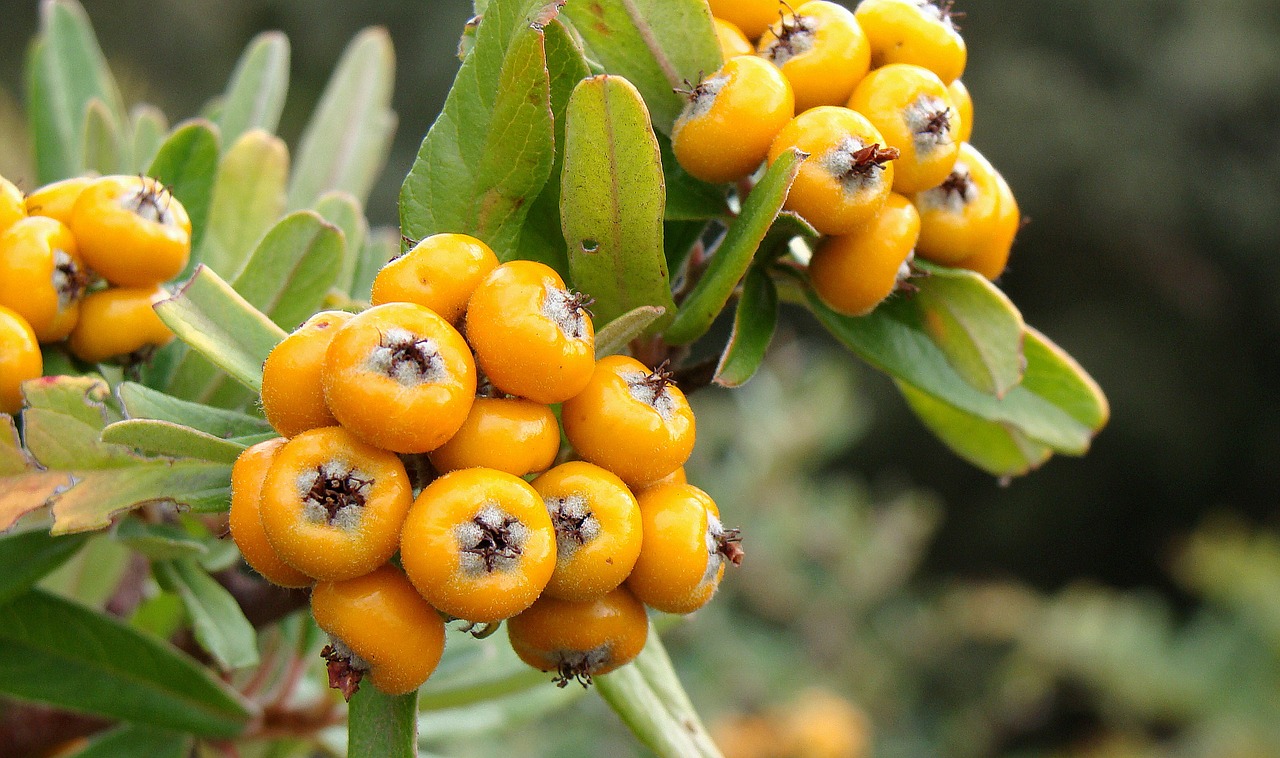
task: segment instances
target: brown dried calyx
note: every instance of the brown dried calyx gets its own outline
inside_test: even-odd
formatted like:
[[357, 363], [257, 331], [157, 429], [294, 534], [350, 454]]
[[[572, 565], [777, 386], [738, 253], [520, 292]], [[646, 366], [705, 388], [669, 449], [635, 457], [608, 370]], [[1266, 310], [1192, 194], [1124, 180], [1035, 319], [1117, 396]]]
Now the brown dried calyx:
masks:
[[329, 687], [342, 693], [344, 700], [349, 702], [353, 694], [358, 691], [363, 677], [368, 671], [368, 666], [343, 645], [335, 641], [322, 649], [320, 655], [326, 662], [329, 683]]
[[872, 143], [853, 152], [851, 156], [851, 163], [843, 178], [865, 177], [870, 176], [874, 171], [882, 170], [889, 161], [896, 160], [900, 155], [899, 149], [891, 146], [882, 147], [877, 143]]
[[768, 43], [762, 55], [780, 67], [791, 59], [810, 51], [814, 46], [817, 21], [810, 16], [792, 15], [788, 17], [787, 13], [779, 11], [780, 20], [776, 32], [773, 32], [774, 39]]
[[172, 192], [159, 181], [143, 175], [138, 175], [142, 186], [131, 198], [133, 211], [142, 218], [159, 223], [171, 223], [170, 205], [173, 199]]
[[611, 651], [608, 645], [603, 645], [586, 651], [564, 651], [557, 654], [560, 660], [554, 680], [557, 687], [564, 688], [571, 682], [577, 682], [585, 689], [593, 683], [593, 673], [605, 667], [611, 657]]
[[393, 379], [407, 387], [414, 387], [421, 384], [438, 382], [442, 377], [446, 369], [435, 340], [417, 335], [407, 330], [397, 328], [388, 330], [382, 334], [378, 345], [371, 353], [369, 359], [370, 369]]
[[951, 127], [951, 119], [950, 108], [943, 108], [943, 109], [935, 111], [926, 117], [922, 126], [916, 132], [917, 135], [931, 135], [935, 137], [942, 137], [949, 134]]
[[725, 529], [721, 534], [716, 536], [717, 552], [736, 567], [740, 565], [745, 556], [745, 552], [741, 545], [742, 539], [740, 529]]
[[460, 551], [464, 556], [474, 556], [468, 561], [464, 561], [464, 567], [473, 573], [511, 570], [517, 565], [523, 554], [523, 546], [529, 532], [522, 522], [489, 503], [472, 520], [457, 527], [457, 535], [460, 545]]
[[976, 185], [968, 171], [956, 170], [951, 173], [938, 186], [938, 190], [942, 192], [945, 197], [955, 196], [963, 202], [969, 201], [971, 194], [976, 190]]
[[314, 521], [343, 528], [353, 527], [358, 520], [361, 510], [367, 502], [367, 494], [374, 480], [361, 477], [356, 471], [328, 462], [315, 468], [313, 482], [303, 498], [306, 515]]

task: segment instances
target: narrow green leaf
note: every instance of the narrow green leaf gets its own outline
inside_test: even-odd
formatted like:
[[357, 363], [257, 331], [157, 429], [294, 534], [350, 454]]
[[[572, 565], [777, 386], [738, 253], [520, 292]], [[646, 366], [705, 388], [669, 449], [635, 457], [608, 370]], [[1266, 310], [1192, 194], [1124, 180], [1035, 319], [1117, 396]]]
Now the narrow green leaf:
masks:
[[780, 257], [787, 255], [791, 250], [791, 242], [798, 237], [809, 243], [817, 241], [821, 235], [804, 219], [792, 211], [780, 211], [757, 249], [756, 262], [761, 265], [771, 263]]
[[234, 287], [246, 300], [285, 330], [292, 330], [317, 310], [338, 275], [344, 252], [343, 236], [339, 229], [326, 221], [314, 211], [297, 211], [285, 217], [269, 231], [234, 281]]
[[260, 33], [248, 45], [238, 61], [219, 104], [216, 122], [226, 144], [233, 144], [246, 132], [254, 128], [274, 133], [277, 128], [287, 93], [289, 80], [290, 47], [287, 37], [278, 31]]
[[951, 364], [964, 379], [983, 392], [1001, 397], [1022, 380], [1023, 360], [1021, 347], [1024, 324], [1021, 314], [1007, 297], [984, 277], [974, 272], [920, 264], [930, 275], [915, 280], [918, 290], [914, 296], [923, 318], [922, 322], [933, 340], [947, 356]]
[[357, 35], [344, 52], [300, 140], [295, 169], [288, 193], [288, 209], [295, 210], [312, 206], [322, 194], [332, 190], [346, 191], [363, 203], [386, 160], [396, 123], [390, 104], [394, 79], [394, 54], [389, 35], [385, 29], [369, 28]]
[[134, 554], [125, 546], [102, 533], [86, 535], [87, 540], [83, 547], [58, 568], [39, 581], [36, 586], [42, 591], [70, 599], [92, 608], [102, 609], [116, 593], [124, 576], [134, 559]]
[[[435, 710], [439, 711], [450, 710], [524, 691], [552, 681], [549, 676], [526, 665], [508, 645], [495, 645], [490, 641], [467, 637], [459, 639], [451, 639], [437, 669], [419, 692], [418, 711]], [[435, 739], [439, 735], [429, 734], [424, 738]]]
[[255, 247], [285, 210], [285, 191], [289, 162], [288, 150], [283, 141], [265, 131], [252, 130], [243, 134], [227, 151], [218, 166], [208, 213], [207, 232], [193, 256], [193, 264], [203, 263], [228, 279], [234, 279]]
[[153, 419], [183, 424], [223, 439], [235, 439], [242, 442], [244, 437], [265, 434], [275, 436], [269, 425], [264, 419], [237, 412], [186, 401], [133, 382], [124, 382], [118, 386], [116, 391], [126, 416], [135, 419]]
[[762, 241], [778, 216], [805, 155], [791, 148], [776, 159], [745, 200], [740, 214], [730, 227], [712, 256], [704, 273], [682, 304], [680, 312], [663, 336], [668, 343], [678, 345], [689, 344], [705, 334], [726, 304], [750, 265]]
[[565, 136], [565, 118], [569, 100], [576, 85], [591, 74], [581, 47], [558, 18], [544, 26], [545, 42], [545, 54], [550, 84], [550, 99], [555, 149], [553, 162], [546, 183], [534, 201], [519, 240], [519, 257], [542, 262], [557, 270], [564, 278], [569, 279], [567, 248], [561, 227], [559, 210]]
[[131, 172], [147, 173], [169, 130], [167, 118], [163, 112], [154, 106], [146, 104], [135, 106], [131, 113], [133, 142]]
[[[558, 688], [551, 685], [547, 675], [532, 671], [540, 675], [542, 686], [529, 687], [513, 693], [489, 698], [462, 706], [422, 711], [418, 715], [419, 747], [442, 749], [453, 740], [503, 733], [512, 734], [518, 728], [551, 717], [588, 693], [581, 687]], [[419, 752], [420, 758], [440, 758], [440, 754], [435, 752]]]
[[618, 715], [639, 741], [661, 758], [691, 758], [705, 755], [682, 725], [676, 721], [641, 673], [634, 665], [627, 665], [608, 674], [594, 677], [594, 686], [602, 698]]
[[729, 387], [741, 386], [753, 376], [763, 361], [774, 332], [777, 320], [778, 298], [775, 285], [766, 271], [759, 267], [752, 267], [744, 278], [742, 292], [738, 302], [732, 333], [717, 367], [714, 380], [719, 385]]
[[589, 3], [570, 3], [564, 10], [586, 42], [591, 57], [600, 62], [606, 71], [623, 76], [635, 84], [647, 103], [657, 129], [668, 135], [685, 102], [684, 98], [673, 90], [688, 80], [696, 82], [700, 75], [713, 73], [722, 65], [721, 53], [706, 0], [595, 0]]
[[556, 4], [540, 0], [526, 0], [499, 4], [489, 11], [480, 25], [475, 48], [462, 65], [442, 111], [428, 133], [400, 193], [400, 214], [402, 233], [416, 240], [441, 232], [465, 232], [485, 241], [503, 261], [517, 257], [523, 225], [536, 199], [549, 178], [555, 152], [550, 83], [543, 27], [554, 17]]
[[[201, 266], [176, 296], [155, 305], [162, 320], [185, 342], [207, 359], [254, 392], [261, 392], [261, 366], [272, 347], [285, 337], [286, 333], [211, 270]], [[188, 379], [186, 384], [195, 384], [194, 380]]]
[[617, 317], [596, 333], [595, 346], [595, 354], [597, 359], [622, 352], [630, 342], [646, 333], [654, 323], [660, 320], [666, 311], [663, 307], [640, 306]]
[[254, 628], [245, 617], [235, 599], [194, 561], [188, 559], [156, 563], [153, 568], [156, 577], [164, 589], [181, 597], [192, 623], [197, 642], [209, 653], [223, 670], [232, 670], [256, 665], [259, 659]]
[[85, 170], [101, 174], [110, 174], [119, 173], [123, 164], [121, 125], [114, 118], [108, 107], [100, 99], [94, 98], [87, 103], [82, 129], [82, 142], [81, 153]]
[[333, 286], [343, 292], [350, 292], [353, 281], [359, 255], [363, 249], [368, 235], [368, 223], [365, 218], [363, 209], [357, 199], [348, 193], [336, 191], [324, 194], [315, 205], [314, 210], [329, 223], [342, 230], [344, 242], [342, 259]]
[[102, 432], [102, 442], [123, 445], [150, 455], [160, 455], [232, 464], [244, 449], [243, 445], [174, 422], [148, 419], [128, 419], [110, 424]]
[[679, 286], [684, 274], [684, 270], [695, 245], [701, 240], [709, 225], [704, 221], [664, 221], [664, 253], [667, 263], [670, 278]]
[[179, 124], [158, 149], [146, 172], [150, 176], [157, 178], [170, 189], [186, 210], [191, 220], [193, 250], [199, 246], [205, 232], [219, 155], [219, 140], [210, 122], [197, 119]]
[[664, 185], [658, 148], [643, 100], [635, 87], [621, 77], [602, 75], [582, 81], [575, 90], [568, 105], [564, 166], [562, 175], [561, 218], [565, 239], [569, 244], [569, 264], [574, 286], [595, 299], [592, 309], [597, 324], [606, 324], [623, 313], [641, 306], [656, 306], [674, 312], [663, 244]]
[[645, 647], [632, 664], [640, 673], [667, 710], [688, 734], [698, 747], [701, 755], [719, 758], [720, 753], [704, 726], [688, 695], [682, 685], [655, 625], [651, 623]]
[[725, 218], [730, 215], [725, 186], [706, 183], [693, 177], [679, 165], [672, 148], [670, 138], [663, 134], [658, 134], [657, 138], [660, 147], [666, 188], [666, 203], [664, 218], [668, 221], [703, 221], [715, 218]]
[[0, 607], [0, 637], [7, 653], [0, 657], [0, 691], [24, 699], [47, 703], [54, 706], [217, 738], [236, 737], [252, 716], [247, 703], [234, 691], [193, 660], [159, 640], [137, 632], [117, 620], [40, 591], [31, 591]]
[[198, 558], [207, 554], [209, 550], [205, 544], [179, 527], [171, 524], [161, 523], [152, 524], [133, 517], [120, 519], [112, 531], [114, 539], [154, 561], [167, 561], [191, 558]]
[[44, 529], [33, 529], [0, 536], [0, 605], [23, 593], [46, 575], [64, 563], [84, 545], [87, 535], [52, 536]]
[[119, 758], [124, 755], [133, 758], [184, 758], [190, 754], [192, 739], [189, 735], [137, 725], [126, 724], [96, 736], [85, 746], [66, 758]]
[[983, 419], [924, 393], [902, 382], [897, 382], [898, 387], [914, 413], [939, 439], [961, 457], [981, 469], [998, 477], [1021, 476], [1043, 464], [1054, 452], [1051, 448], [1031, 440], [1010, 423]]
[[103, 104], [116, 124], [125, 124], [125, 113], [120, 93], [111, 75], [88, 18], [81, 6], [73, 0], [43, 0], [40, 6], [40, 33], [30, 49], [27, 64], [27, 81], [31, 131], [36, 157], [38, 183], [42, 184], [82, 174], [85, 168], [82, 138], [86, 110], [95, 98]]
[[349, 741], [347, 755], [351, 758], [417, 758], [417, 692], [396, 696], [386, 695], [372, 686], [367, 685], [360, 688], [351, 698], [348, 717]]
[[370, 298], [372, 285], [377, 274], [385, 264], [401, 253], [401, 242], [399, 234], [393, 230], [384, 229], [371, 232], [358, 256], [349, 294], [354, 298], [366, 301]]

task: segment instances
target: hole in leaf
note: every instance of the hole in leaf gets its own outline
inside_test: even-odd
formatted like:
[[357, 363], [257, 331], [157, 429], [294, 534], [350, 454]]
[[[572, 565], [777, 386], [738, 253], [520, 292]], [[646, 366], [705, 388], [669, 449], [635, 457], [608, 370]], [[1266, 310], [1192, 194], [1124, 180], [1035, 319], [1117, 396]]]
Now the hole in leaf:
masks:
[[588, 238], [581, 241], [581, 249], [585, 252], [591, 254], [598, 252], [599, 246], [598, 242], [592, 238]]

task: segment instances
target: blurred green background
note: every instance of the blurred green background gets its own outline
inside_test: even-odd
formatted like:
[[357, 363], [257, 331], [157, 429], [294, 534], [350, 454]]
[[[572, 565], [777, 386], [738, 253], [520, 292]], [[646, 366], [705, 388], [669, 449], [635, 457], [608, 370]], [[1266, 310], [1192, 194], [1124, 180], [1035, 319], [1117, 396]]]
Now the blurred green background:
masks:
[[[1280, 464], [1280, 255], [1280, 4], [1274, 0], [964, 0], [956, 5], [971, 55], [965, 76], [976, 108], [974, 142], [1007, 177], [1031, 223], [1021, 234], [1002, 285], [1032, 323], [1073, 354], [1107, 391], [1114, 417], [1085, 459], [1054, 458], [1043, 469], [1004, 487], [955, 458], [916, 422], [888, 382], [843, 354], [800, 312], [785, 320], [770, 368], [737, 394], [706, 391], [694, 397], [702, 435], [690, 473], [746, 533], [748, 559], [712, 607], [671, 633], [671, 647], [695, 697], [733, 756], [860, 755], [864, 738], [883, 756], [1280, 756]], [[292, 145], [344, 44], [364, 25], [386, 25], [396, 45], [398, 132], [392, 157], [368, 209], [374, 224], [395, 224], [398, 187], [455, 74], [457, 36], [471, 9], [466, 0], [83, 0], [128, 102], [152, 101], [177, 122], [221, 90], [240, 50], [258, 30], [282, 29], [291, 39], [293, 85], [280, 132]], [[443, 741], [448, 754], [628, 755], [636, 749], [594, 698], [521, 731]], [[17, 181], [31, 175], [21, 117], [21, 62], [36, 21], [36, 2], [2, 0], [0, 15], [0, 172]]]

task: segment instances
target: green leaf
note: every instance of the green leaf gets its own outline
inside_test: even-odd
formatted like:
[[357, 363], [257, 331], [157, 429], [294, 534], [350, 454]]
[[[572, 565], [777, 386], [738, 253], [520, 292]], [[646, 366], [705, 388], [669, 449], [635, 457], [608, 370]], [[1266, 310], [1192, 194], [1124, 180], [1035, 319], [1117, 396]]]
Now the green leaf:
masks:
[[520, 257], [542, 262], [557, 270], [565, 279], [569, 277], [567, 250], [561, 227], [559, 210], [565, 136], [565, 118], [569, 100], [576, 85], [590, 74], [581, 47], [558, 18], [545, 25], [545, 52], [549, 77], [554, 144], [558, 147], [546, 182], [533, 204], [520, 237], [519, 251]]
[[381, 268], [401, 252], [401, 242], [399, 234], [392, 230], [382, 230], [371, 233], [366, 239], [365, 244], [358, 257], [351, 287], [349, 291], [352, 297], [368, 301], [373, 282]]
[[776, 287], [767, 272], [759, 266], [751, 268], [744, 279], [742, 293], [738, 301], [732, 333], [717, 367], [714, 381], [721, 386], [736, 387], [746, 383], [755, 373], [763, 361], [774, 332], [777, 320], [778, 298]]
[[673, 89], [684, 86], [685, 79], [696, 83], [700, 75], [713, 73], [722, 65], [721, 53], [706, 0], [595, 0], [589, 3], [571, 3], [563, 10], [584, 39], [591, 57], [600, 62], [606, 71], [623, 76], [635, 84], [644, 97], [657, 129], [668, 135], [686, 100]]
[[401, 232], [414, 240], [443, 232], [468, 233], [486, 242], [503, 261], [519, 257], [520, 235], [531, 208], [548, 179], [554, 162], [555, 148], [550, 83], [543, 28], [555, 15], [556, 4], [538, 0], [501, 3], [488, 11], [479, 27], [475, 48], [464, 61], [442, 111], [428, 133], [400, 193]]
[[205, 232], [219, 155], [219, 140], [210, 123], [202, 120], [192, 120], [180, 124], [158, 149], [146, 172], [150, 176], [157, 178], [170, 189], [186, 210], [192, 224], [192, 249], [198, 248]]
[[118, 386], [116, 392], [126, 416], [133, 419], [152, 419], [182, 424], [223, 439], [240, 438], [264, 434], [275, 435], [270, 426], [264, 419], [237, 412], [182, 400], [134, 382], [124, 382]]
[[[807, 293], [811, 310], [833, 335], [872, 366], [892, 376], [898, 382], [961, 412], [943, 419], [959, 424], [968, 416], [1013, 428], [1027, 440], [1065, 454], [1082, 455], [1110, 415], [1105, 398], [1093, 380], [1068, 356], [1039, 333], [1027, 327], [1022, 346], [1027, 365], [1022, 382], [1001, 398], [979, 391], [961, 377], [931, 337], [918, 304], [907, 298], [891, 298], [866, 317], [853, 318], [841, 316], [827, 309], [812, 292]], [[936, 411], [929, 418], [942, 419]], [[1021, 444], [1023, 440], [1014, 440], [1009, 444]], [[914, 405], [924, 407], [916, 398]], [[1030, 446], [1029, 455], [1037, 452]]]
[[673, 314], [674, 309], [663, 246], [664, 189], [660, 155], [647, 112], [638, 91], [622, 77], [603, 75], [584, 80], [576, 87], [568, 106], [564, 166], [562, 175], [561, 218], [565, 239], [569, 244], [569, 264], [574, 286], [595, 299], [592, 309], [597, 324], [603, 324], [639, 306], [658, 306]]
[[[521, 727], [545, 719], [550, 719], [555, 712], [562, 710], [588, 693], [581, 687], [558, 688], [550, 685], [547, 675], [534, 671], [542, 681], [542, 686], [527, 688], [510, 694], [493, 697], [461, 706], [420, 712], [418, 719], [418, 728], [421, 735], [419, 747], [442, 748], [452, 741], [501, 733], [512, 734]], [[437, 757], [441, 754], [420, 752], [422, 758]]]
[[133, 136], [132, 155], [133, 160], [131, 171], [147, 173], [169, 130], [167, 118], [163, 112], [154, 106], [146, 104], [136, 105], [132, 112], [132, 132]]
[[226, 144], [233, 144], [246, 132], [255, 128], [274, 133], [278, 125], [289, 85], [290, 46], [287, 37], [278, 31], [263, 32], [253, 39], [242, 54], [220, 100], [216, 122]]
[[58, 707], [219, 738], [234, 737], [244, 729], [251, 715], [247, 702], [198, 663], [162, 641], [135, 631], [117, 620], [40, 591], [30, 591], [0, 608], [0, 638], [7, 654], [0, 656], [0, 691], [19, 698], [46, 703]]
[[127, 517], [119, 521], [111, 534], [119, 542], [155, 561], [167, 561], [186, 558], [196, 558], [206, 555], [209, 551], [208, 547], [202, 542], [177, 526], [165, 523], [148, 523], [133, 517]]
[[123, 164], [121, 126], [114, 118], [108, 107], [100, 99], [94, 98], [87, 103], [83, 127], [81, 152], [85, 170], [101, 174], [114, 174], [119, 172]]
[[246, 300], [285, 330], [292, 330], [319, 309], [341, 266], [345, 247], [341, 231], [313, 211], [297, 211], [285, 217], [269, 231], [234, 281], [234, 287]]
[[1010, 477], [1023, 475], [1043, 464], [1054, 453], [1051, 448], [1030, 439], [1016, 427], [1006, 422], [989, 421], [955, 407], [917, 390], [903, 382], [897, 382], [898, 387], [914, 413], [938, 438], [958, 455], [981, 469], [998, 477]]
[[0, 536], [0, 606], [21, 594], [46, 575], [64, 563], [84, 545], [87, 535], [52, 536], [44, 529], [37, 528]]
[[120, 93], [110, 73], [87, 16], [81, 6], [73, 0], [43, 0], [40, 7], [40, 32], [30, 49], [27, 62], [27, 100], [29, 105], [31, 133], [35, 150], [38, 182], [42, 184], [82, 174], [85, 167], [82, 139], [86, 112], [92, 100], [97, 99], [104, 105], [116, 124], [125, 124], [125, 113]]
[[123, 755], [135, 758], [184, 758], [190, 754], [192, 738], [181, 733], [161, 730], [138, 725], [126, 724], [97, 735], [83, 748], [71, 754], [66, 758], [118, 758]]
[[30, 407], [24, 413], [24, 441], [27, 449], [44, 468], [31, 467], [0, 478], [0, 513], [9, 519], [51, 503], [54, 520], [53, 533], [58, 534], [103, 528], [114, 514], [151, 502], [166, 501], [179, 503], [225, 490], [231, 468], [225, 464], [200, 461], [140, 457], [125, 447], [101, 442], [100, 436], [104, 427], [119, 416], [104, 403], [110, 397], [104, 382], [90, 378], [55, 377], [33, 385], [27, 395]]
[[738, 283], [745, 274], [762, 242], [778, 216], [805, 155], [794, 148], [782, 153], [772, 164], [745, 200], [739, 216], [730, 227], [711, 257], [704, 273], [682, 304], [680, 312], [663, 336], [668, 343], [678, 345], [689, 344], [705, 334], [727, 303]]
[[255, 247], [285, 209], [285, 191], [289, 162], [288, 150], [283, 141], [264, 131], [251, 129], [234, 142], [219, 163], [208, 213], [207, 232], [193, 254], [193, 264], [203, 263], [228, 279], [234, 279]]
[[368, 224], [359, 201], [348, 193], [335, 191], [326, 194], [317, 201], [314, 210], [329, 223], [342, 231], [344, 241], [342, 258], [333, 286], [344, 293], [350, 292], [360, 252], [364, 249], [365, 242], [368, 235]]
[[156, 578], [164, 589], [180, 596], [191, 619], [196, 640], [214, 659], [223, 670], [233, 670], [256, 665], [259, 659], [254, 628], [245, 617], [234, 597], [203, 570], [195, 561], [187, 559], [156, 563], [153, 567]]
[[663, 307], [641, 306], [623, 314], [610, 322], [596, 333], [595, 346], [596, 359], [623, 352], [631, 341], [643, 335], [655, 323], [659, 321], [666, 312]]
[[664, 217], [667, 221], [703, 221], [715, 218], [725, 218], [730, 215], [725, 186], [706, 183], [693, 177], [679, 165], [672, 148], [670, 138], [663, 134], [658, 134], [657, 138], [660, 147], [666, 188], [666, 205]]
[[[174, 297], [157, 304], [156, 310], [162, 320], [186, 343], [233, 378], [256, 393], [261, 391], [261, 373], [262, 365], [271, 349], [286, 336], [285, 332], [210, 269], [202, 266]], [[192, 397], [192, 389], [209, 387], [208, 377], [179, 375], [170, 390], [181, 397]]]
[[386, 160], [396, 123], [390, 104], [394, 79], [394, 54], [389, 35], [385, 29], [371, 27], [358, 34], [344, 52], [300, 140], [296, 164], [288, 195], [288, 209], [295, 210], [312, 206], [325, 192], [336, 190], [348, 192], [363, 203]]
[[1021, 347], [1024, 323], [1021, 315], [1007, 296], [982, 276], [970, 271], [918, 264], [930, 275], [913, 280], [919, 290], [913, 295], [922, 315], [922, 323], [934, 341], [947, 356], [951, 364], [964, 379], [983, 392], [1002, 397], [1022, 380], [1023, 360]]
[[145, 454], [187, 458], [233, 464], [246, 446], [174, 422], [148, 419], [129, 419], [110, 424], [103, 430], [101, 438], [104, 443], [118, 444], [135, 449]]
[[38, 582], [37, 586], [40, 590], [73, 600], [93, 608], [102, 609], [116, 593], [122, 580], [134, 559], [134, 555], [129, 549], [105, 533], [88, 534], [85, 546], [63, 564]]
[[396, 696], [387, 695], [370, 685], [362, 686], [352, 697], [349, 706], [349, 743], [347, 755], [351, 758], [417, 758], [417, 692]]
[[695, 245], [701, 240], [709, 225], [704, 221], [664, 221], [664, 252], [670, 278], [679, 285], [686, 265]]

